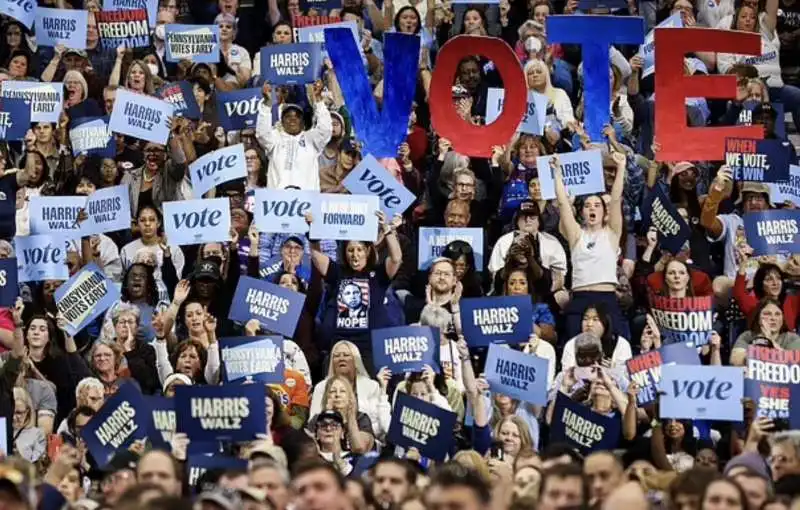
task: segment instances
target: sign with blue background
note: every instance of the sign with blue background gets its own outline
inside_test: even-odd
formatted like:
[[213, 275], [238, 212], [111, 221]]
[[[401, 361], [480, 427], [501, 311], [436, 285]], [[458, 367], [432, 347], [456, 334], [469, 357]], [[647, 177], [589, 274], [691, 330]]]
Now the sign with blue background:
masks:
[[163, 203], [165, 232], [171, 244], [180, 246], [213, 242], [227, 242], [230, 238], [231, 219], [230, 214], [230, 202], [228, 198], [218, 198], [214, 199], [201, 199], [165, 202]]
[[103, 0], [102, 7], [104, 11], [131, 10], [145, 9], [147, 12], [147, 18], [150, 27], [155, 27], [157, 24], [158, 0]]
[[398, 392], [392, 414], [392, 418], [387, 436], [387, 440], [393, 444], [407, 448], [416, 448], [422, 456], [439, 461], [443, 461], [449, 453], [455, 438], [453, 433], [457, 419], [457, 415], [435, 405], [413, 397], [404, 392]]
[[191, 119], [199, 119], [201, 115], [198, 104], [193, 92], [193, 85], [187, 81], [180, 81], [167, 84], [158, 89], [157, 96], [174, 106], [174, 115], [180, 117], [185, 117]]
[[171, 103], [142, 94], [136, 93], [120, 88], [117, 93], [110, 119], [109, 126], [111, 131], [123, 134], [162, 145], [166, 145], [170, 132], [168, 121], [174, 114], [174, 107]]
[[[557, 154], [557, 157], [561, 164], [563, 181], [568, 195], [573, 196], [579, 196], [605, 192], [605, 185], [601, 150], [591, 150]], [[537, 157], [537, 165], [542, 199], [548, 200], [556, 198], [554, 179], [550, 163], [551, 155]]]
[[81, 225], [80, 232], [81, 236], [85, 236], [130, 229], [131, 221], [131, 211], [128, 185], [119, 185], [100, 189], [91, 194], [85, 204], [85, 209], [88, 217]]
[[362, 160], [348, 175], [342, 183], [349, 192], [355, 195], [373, 195], [378, 198], [380, 209], [386, 214], [388, 222], [394, 215], [401, 215], [412, 205], [416, 198], [405, 186], [388, 172], [371, 154], [367, 154]]
[[774, 420], [788, 420], [791, 429], [800, 429], [800, 406], [796, 405], [792, 409], [790, 405], [794, 397], [800, 393], [800, 365], [795, 351], [755, 346], [750, 346], [747, 353], [746, 377], [744, 383], [745, 397], [749, 398], [756, 404], [756, 415]]
[[218, 63], [220, 59], [220, 40], [219, 27], [215, 25], [201, 25], [167, 24], [165, 29], [166, 62], [179, 62], [183, 60], [189, 60], [195, 63]]
[[637, 396], [637, 401], [640, 406], [649, 405], [657, 399], [657, 392], [660, 386], [662, 366], [676, 364], [685, 366], [700, 365], [697, 349], [682, 343], [677, 343], [662, 347], [638, 356], [626, 361], [629, 379], [637, 384], [639, 388], [639, 392]]
[[283, 338], [279, 336], [256, 336], [254, 337], [239, 337], [223, 338], [219, 339], [220, 357], [223, 368], [224, 382], [229, 383], [247, 383], [255, 381], [270, 384], [284, 384]]
[[44, 235], [32, 235], [15, 237], [15, 247], [17, 255], [18, 278], [20, 282], [51, 280], [67, 280], [69, 276], [66, 260], [66, 252], [64, 240], [60, 236]]
[[744, 214], [743, 219], [745, 234], [747, 242], [753, 249], [753, 256], [784, 254], [788, 255], [800, 253], [800, 209], [785, 209], [781, 210], [772, 210], [760, 212], [752, 212]]
[[0, 0], [0, 14], [6, 15], [15, 19], [27, 27], [28, 29], [32, 29], [35, 19], [35, 12], [37, 8], [37, 0]]
[[684, 245], [691, 235], [691, 229], [673, 204], [660, 185], [656, 185], [652, 189], [641, 210], [642, 222], [642, 230], [646, 231], [652, 226], [657, 229], [660, 246], [675, 255], [683, 249]]
[[660, 405], [660, 418], [715, 420], [741, 422], [743, 418], [743, 408], [741, 404], [744, 388], [744, 375], [741, 367], [723, 366], [692, 366], [690, 370], [681, 365], [671, 365], [662, 367], [662, 377]]
[[[654, 73], [655, 69], [655, 52], [654, 29], [647, 34], [644, 44], [640, 45], [639, 54], [643, 59], [642, 74], [642, 78], [646, 77]], [[661, 22], [656, 28], [683, 28], [683, 23], [680, 11], [679, 12]]]
[[147, 9], [140, 8], [136, 9], [105, 10], [94, 14], [97, 21], [97, 28], [100, 35], [103, 49], [115, 51], [118, 47], [133, 48], [145, 48], [151, 46], [150, 26], [155, 26], [148, 22], [149, 13]]
[[256, 384], [247, 385], [199, 386], [177, 386], [175, 390], [176, 432], [184, 433], [194, 441], [250, 441], [267, 432], [266, 408], [264, 386]]
[[475, 270], [479, 272], [483, 271], [484, 265], [483, 249], [484, 245], [483, 238], [483, 230], [479, 228], [458, 228], [436, 227], [421, 227], [419, 231], [418, 250], [418, 269], [427, 270], [434, 259], [441, 257], [444, 250], [448, 244], [454, 241], [464, 241], [472, 247], [475, 261]]
[[18, 283], [17, 262], [17, 258], [0, 259], [0, 307], [8, 308], [14, 306], [19, 293]]
[[56, 290], [55, 295], [55, 301], [58, 311], [63, 315], [67, 322], [67, 330], [70, 335], [75, 335], [120, 299], [120, 290], [114, 282], [107, 278], [101, 269], [95, 263], [89, 263]]
[[373, 329], [371, 335], [373, 350], [374, 366], [378, 369], [386, 366], [394, 374], [407, 372], [422, 371], [425, 365], [429, 365], [435, 372], [440, 373], [439, 361], [440, 337], [439, 329], [426, 326], [401, 326], [389, 328]]
[[107, 118], [97, 117], [88, 117], [73, 120], [69, 134], [73, 155], [78, 155], [83, 154], [88, 156], [95, 155], [105, 158], [114, 158], [116, 154], [116, 143], [112, 133], [108, 127], [108, 122]]
[[344, 21], [333, 23], [297, 28], [297, 41], [303, 43], [319, 43], [323, 44], [322, 53], [323, 58], [327, 56], [324, 45], [325, 41], [325, 29], [332, 28], [348, 28], [351, 32], [356, 45], [361, 49], [360, 40], [360, 36], [358, 26], [355, 21]]
[[70, 238], [79, 238], [81, 229], [77, 220], [79, 212], [83, 209], [86, 203], [86, 198], [82, 196], [35, 196], [30, 198], [30, 228], [32, 234], [55, 234]]
[[229, 92], [217, 92], [217, 112], [219, 116], [220, 125], [227, 131], [255, 128], [259, 111], [262, 101], [262, 88], [255, 88], [236, 90]]
[[788, 141], [769, 139], [760, 140], [735, 138], [727, 138], [725, 144], [726, 149], [725, 156], [726, 165], [731, 168], [734, 180], [762, 182], [786, 182], [789, 178], [789, 167], [791, 162], [790, 145]]
[[682, 343], [694, 347], [700, 347], [708, 344], [713, 333], [714, 319], [714, 305], [712, 296], [674, 298], [654, 294], [651, 298], [651, 312], [660, 332], [661, 338], [664, 345], [676, 343]]
[[245, 459], [241, 459], [234, 457], [222, 455], [216, 455], [196, 454], [194, 455], [189, 455], [186, 463], [188, 475], [187, 474], [188, 485], [194, 489], [201, 476], [209, 470], [221, 470], [225, 471], [232, 470], [247, 470], [248, 461]]
[[318, 198], [319, 194], [315, 192], [292, 189], [277, 189], [259, 188], [255, 190], [253, 215], [255, 223], [258, 228], [259, 232], [270, 233], [299, 234], [308, 232], [309, 227], [303, 214], [312, 210], [312, 204]]
[[195, 196], [199, 197], [217, 185], [233, 180], [246, 177], [246, 167], [244, 145], [240, 143], [235, 145], [222, 148], [201, 157], [191, 164], [189, 170]]
[[7, 80], [2, 83], [2, 98], [23, 99], [30, 102], [30, 122], [46, 122], [57, 123], [61, 114], [63, 105], [64, 83], [47, 83], [13, 80]]
[[617, 416], [605, 416], [594, 412], [591, 408], [573, 400], [559, 391], [556, 398], [555, 408], [550, 428], [550, 442], [555, 443], [567, 443], [580, 451], [584, 455], [595, 451], [615, 449], [618, 445], [621, 433], [621, 419]]
[[256, 278], [242, 276], [239, 281], [234, 296], [229, 315], [230, 319], [238, 322], [245, 323], [251, 319], [256, 319], [268, 330], [290, 338], [294, 336], [295, 330], [305, 302], [305, 295]]
[[321, 56], [321, 43], [297, 43], [293, 44], [268, 45], [260, 49], [261, 76], [267, 82], [273, 85], [296, 84], [302, 84], [311, 83], [318, 79], [320, 74], [322, 61]]
[[485, 347], [495, 343], [523, 343], [529, 340], [533, 325], [530, 318], [533, 314], [533, 304], [529, 295], [523, 296], [495, 296], [479, 298], [465, 298], [460, 301], [462, 329], [465, 338], [470, 347]]
[[0, 140], [11, 141], [18, 141], [23, 140], [31, 124], [31, 102], [23, 99], [15, 98], [2, 98], [0, 101]]
[[153, 430], [150, 435], [150, 439], [156, 447], [169, 448], [171, 439], [175, 432], [176, 428], [175, 408], [174, 399], [161, 396], [146, 396], [144, 398], [146, 403], [151, 410], [153, 418]]
[[485, 377], [492, 392], [506, 395], [513, 398], [536, 405], [547, 405], [548, 368], [549, 360], [525, 353], [497, 344], [493, 344], [489, 346], [485, 367]]
[[[548, 99], [546, 95], [532, 91], [528, 91], [528, 96], [527, 107], [518, 131], [525, 133], [542, 136], [544, 130], [547, 111]], [[501, 88], [489, 88], [487, 93], [486, 114], [486, 124], [490, 124], [496, 120], [500, 115], [503, 109], [505, 90]]]
[[346, 240], [351, 240], [375, 242], [378, 234], [378, 219], [375, 213], [379, 209], [378, 197], [367, 195], [319, 194], [317, 200], [312, 204], [313, 220], [310, 230], [311, 239]]
[[796, 204], [800, 204], [800, 166], [794, 165], [790, 165], [789, 176], [788, 181], [780, 183], [770, 183], [770, 199], [773, 204], [782, 204], [787, 201], [792, 202]]
[[39, 7], [36, 13], [36, 41], [38, 45], [53, 47], [62, 43], [66, 48], [75, 49], [85, 49], [87, 38], [88, 11], [76, 9], [55, 9]]

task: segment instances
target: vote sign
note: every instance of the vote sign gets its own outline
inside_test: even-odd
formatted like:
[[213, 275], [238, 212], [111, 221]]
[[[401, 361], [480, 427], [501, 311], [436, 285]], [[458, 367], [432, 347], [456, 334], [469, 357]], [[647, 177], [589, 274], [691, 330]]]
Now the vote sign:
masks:
[[687, 366], [700, 364], [697, 349], [682, 343], [674, 343], [640, 355], [626, 361], [626, 366], [631, 382], [635, 382], [640, 389], [637, 398], [638, 405], [643, 406], [651, 404], [656, 400], [662, 377], [661, 373], [664, 365], [677, 364]]
[[215, 242], [227, 242], [230, 238], [230, 203], [228, 198], [218, 198], [216, 199], [201, 199], [167, 202], [163, 204], [164, 213], [165, 231], [171, 243], [179, 246]]
[[65, 244], [62, 239], [49, 235], [32, 235], [28, 236], [18, 236], [14, 239], [17, 256], [18, 278], [20, 282], [51, 280], [67, 280], [69, 276], [68, 269], [66, 265], [66, 253]]
[[447, 456], [454, 441], [453, 431], [457, 420], [457, 415], [435, 405], [413, 397], [404, 392], [398, 392], [392, 414], [392, 418], [387, 436], [387, 440], [393, 444], [407, 448], [416, 448], [422, 456], [442, 462]]
[[291, 234], [300, 234], [308, 232], [309, 228], [304, 216], [306, 212], [310, 212], [313, 204], [319, 194], [314, 192], [291, 189], [277, 189], [259, 188], [255, 190], [253, 214], [255, 223], [258, 228], [259, 232]]
[[416, 198], [401, 182], [390, 174], [371, 154], [367, 154], [355, 169], [351, 171], [342, 183], [346, 189], [353, 194], [374, 195], [378, 197], [380, 209], [386, 214], [388, 221], [396, 215], [401, 215], [412, 205]]
[[489, 348], [485, 366], [485, 377], [488, 382], [492, 392], [507, 395], [513, 398], [536, 405], [547, 405], [548, 368], [549, 362], [545, 359], [518, 351], [493, 343]]
[[226, 92], [217, 92], [217, 111], [219, 116], [220, 124], [226, 131], [241, 130], [249, 128], [255, 128], [260, 108], [271, 108], [266, 105], [262, 106], [262, 92], [261, 88], [251, 88]]
[[463, 333], [470, 347], [486, 347], [494, 343], [522, 343], [528, 341], [533, 327], [531, 319], [533, 312], [533, 304], [529, 295], [523, 296], [496, 296], [480, 298], [465, 298], [460, 301], [461, 317]]
[[425, 365], [431, 366], [438, 374], [440, 370], [439, 364], [440, 336], [439, 329], [426, 326], [403, 326], [398, 327], [376, 329], [371, 331], [373, 350], [374, 364], [375, 368], [386, 367], [391, 370], [393, 374], [418, 371], [422, 371]]
[[660, 418], [716, 420], [739, 422], [743, 420], [743, 408], [741, 404], [744, 388], [744, 375], [741, 367], [719, 366], [693, 366], [689, 369], [679, 364], [662, 367], [662, 384], [661, 388], [664, 393], [660, 400]]
[[240, 143], [235, 145], [216, 150], [197, 159], [189, 168], [194, 193], [198, 198], [217, 185], [233, 180], [246, 177], [247, 172], [246, 166], [244, 145]]
[[177, 386], [175, 390], [176, 432], [185, 433], [194, 441], [250, 441], [256, 439], [258, 435], [267, 433], [266, 407], [264, 385], [247, 385], [199, 386]]

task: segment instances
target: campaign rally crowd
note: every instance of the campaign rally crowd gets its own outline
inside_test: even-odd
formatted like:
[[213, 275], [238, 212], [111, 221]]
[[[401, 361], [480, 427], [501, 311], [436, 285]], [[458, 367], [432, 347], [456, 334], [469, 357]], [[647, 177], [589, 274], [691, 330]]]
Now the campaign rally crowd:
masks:
[[479, 2], [420, 0], [0, 0], [0, 509], [298, 510], [800, 510], [800, 120], [800, 2], [793, 0], [505, 0]]

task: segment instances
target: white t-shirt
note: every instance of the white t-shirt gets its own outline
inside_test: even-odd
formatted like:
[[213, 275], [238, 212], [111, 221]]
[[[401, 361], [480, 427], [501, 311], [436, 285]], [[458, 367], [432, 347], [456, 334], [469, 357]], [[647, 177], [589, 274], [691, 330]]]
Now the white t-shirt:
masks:
[[[768, 87], [782, 87], [784, 83], [781, 76], [780, 57], [780, 40], [775, 29], [766, 33], [766, 14], [762, 13], [759, 17], [759, 25], [761, 29], [761, 56], [756, 56], [722, 53], [717, 54], [717, 66], [721, 74], [727, 74], [734, 64], [744, 64], [753, 65], [758, 71], [759, 76], [766, 79]], [[726, 20], [733, 20], [732, 16], [724, 19], [720, 23], [724, 27]]]
[[463, 380], [463, 373], [462, 362], [459, 356], [456, 342], [450, 339], [449, 344], [440, 344], [440, 352], [439, 359], [443, 374], [454, 382], [461, 392], [465, 391]]

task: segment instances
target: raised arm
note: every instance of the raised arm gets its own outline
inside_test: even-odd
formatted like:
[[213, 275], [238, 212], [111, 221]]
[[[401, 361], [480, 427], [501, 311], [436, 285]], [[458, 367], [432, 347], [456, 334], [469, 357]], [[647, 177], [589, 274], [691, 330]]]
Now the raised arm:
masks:
[[622, 234], [622, 229], [624, 220], [622, 212], [622, 195], [624, 188], [627, 158], [624, 152], [613, 152], [612, 157], [617, 167], [615, 178], [611, 190], [611, 200], [608, 205], [609, 223], [609, 227], [619, 238]]
[[560, 214], [560, 227], [567, 240], [570, 247], [574, 246], [580, 237], [580, 227], [575, 218], [570, 200], [567, 193], [563, 180], [562, 169], [561, 164], [558, 158], [554, 156], [550, 161], [550, 166], [553, 177], [556, 196]]
[[380, 226], [383, 230], [383, 234], [388, 250], [388, 256], [385, 262], [385, 267], [387, 275], [391, 280], [396, 275], [402, 263], [402, 250], [397, 235], [397, 229], [402, 221], [402, 217], [397, 214], [388, 225], [386, 222], [385, 214], [380, 210], [375, 213], [378, 215]]
[[773, 35], [777, 35], [775, 32], [777, 25], [777, 17], [779, 6], [779, 0], [766, 0], [765, 9], [764, 29], [771, 40]]
[[723, 166], [719, 171], [710, 188], [709, 193], [704, 202], [700, 219], [700, 225], [706, 229], [710, 237], [715, 240], [719, 239], [723, 232], [723, 224], [717, 215], [720, 202], [725, 199], [727, 195], [726, 190], [732, 189], [729, 185], [732, 181], [732, 173], [729, 167]]
[[[330, 264], [330, 258], [321, 251], [320, 247], [319, 240], [310, 240], [311, 259], [313, 264], [323, 278], [327, 275]], [[307, 223], [310, 226], [313, 221], [313, 217], [312, 213], [307, 211], [304, 216]]]
[[116, 57], [115, 62], [109, 77], [109, 86], [119, 86], [121, 77], [121, 73], [122, 65], [126, 50], [124, 45], [117, 48], [116, 53]]

